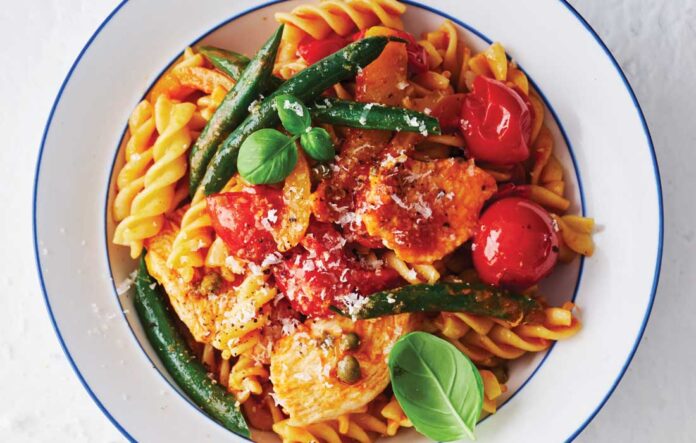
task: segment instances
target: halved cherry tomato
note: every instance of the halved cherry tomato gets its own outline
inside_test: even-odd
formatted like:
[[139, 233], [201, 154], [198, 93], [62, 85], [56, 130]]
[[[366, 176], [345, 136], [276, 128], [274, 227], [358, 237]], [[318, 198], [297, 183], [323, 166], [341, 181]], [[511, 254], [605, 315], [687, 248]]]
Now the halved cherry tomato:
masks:
[[441, 130], [446, 133], [455, 131], [459, 129], [461, 124], [461, 112], [466, 94], [452, 94], [441, 99], [433, 109], [432, 112], [432, 116], [437, 118], [440, 124]]
[[529, 144], [531, 135], [532, 115], [530, 108], [524, 98], [517, 92], [503, 83], [480, 75], [474, 80], [473, 91], [466, 95], [462, 109], [462, 118], [461, 129], [466, 141], [469, 154], [473, 158], [496, 164], [510, 164], [526, 160], [530, 156]]
[[541, 206], [529, 200], [516, 197], [502, 199], [492, 204], [483, 214], [480, 219], [480, 227], [474, 237], [472, 252], [474, 266], [481, 280], [492, 285], [518, 290], [523, 290], [535, 284], [550, 273], [558, 260], [559, 242], [558, 235], [551, 217]]
[[395, 271], [380, 265], [374, 266], [362, 262], [345, 248], [345, 239], [331, 224], [314, 222], [310, 225], [307, 234], [298, 247], [281, 263], [273, 268], [273, 273], [276, 283], [290, 301], [295, 310], [305, 315], [320, 316], [329, 314], [331, 304], [340, 306], [341, 298], [353, 294], [365, 296], [381, 290], [398, 286], [402, 281]]
[[270, 231], [279, 223], [284, 204], [281, 190], [266, 186], [255, 186], [248, 191], [217, 194], [209, 196], [206, 200], [208, 212], [214, 229], [217, 235], [221, 237], [228, 247], [231, 254], [237, 257], [258, 263], [277, 250], [277, 246]]
[[306, 36], [298, 46], [298, 54], [310, 65], [336, 52], [346, 46], [350, 41], [350, 40], [335, 34], [320, 40], [316, 40], [310, 36]]

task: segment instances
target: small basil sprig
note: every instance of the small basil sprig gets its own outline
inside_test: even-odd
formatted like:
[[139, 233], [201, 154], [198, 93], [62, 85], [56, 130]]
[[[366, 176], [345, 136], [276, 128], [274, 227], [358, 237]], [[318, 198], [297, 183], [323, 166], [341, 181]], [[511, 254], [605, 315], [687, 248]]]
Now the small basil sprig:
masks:
[[277, 183], [285, 179], [295, 167], [298, 155], [296, 143], [298, 137], [306, 153], [312, 158], [321, 162], [331, 160], [335, 154], [333, 143], [327, 131], [322, 128], [313, 128], [309, 111], [304, 104], [292, 95], [283, 94], [276, 97], [274, 103], [282, 125], [292, 136], [288, 136], [274, 129], [262, 129], [251, 134], [243, 143], [240, 148], [237, 166], [239, 173], [244, 179], [253, 184], [264, 184]]
[[309, 111], [296, 97], [288, 94], [284, 94], [276, 97], [274, 103], [283, 127], [292, 135], [300, 135], [306, 132], [311, 126], [311, 119]]
[[474, 440], [474, 428], [480, 416], [483, 404], [483, 382], [477, 368], [466, 356], [450, 343], [433, 335], [422, 332], [413, 332], [402, 337], [395, 344], [390, 353], [388, 363], [391, 376], [392, 389], [404, 412], [419, 432], [436, 441], [454, 441], [467, 437]]
[[333, 147], [333, 143], [329, 134], [325, 129], [318, 127], [314, 127], [307, 132], [303, 133], [300, 138], [302, 146], [307, 154], [314, 159], [320, 162], [325, 162], [333, 159], [335, 155], [335, 151]]

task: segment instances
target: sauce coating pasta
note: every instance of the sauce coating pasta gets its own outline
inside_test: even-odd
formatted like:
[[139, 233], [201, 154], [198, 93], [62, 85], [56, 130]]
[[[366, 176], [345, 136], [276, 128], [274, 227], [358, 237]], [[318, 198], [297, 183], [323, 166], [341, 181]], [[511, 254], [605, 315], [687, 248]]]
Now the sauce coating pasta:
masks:
[[[425, 331], [445, 339], [475, 364], [482, 382], [483, 414], [493, 414], [507, 391], [507, 363], [529, 353], [546, 351], [555, 341], [571, 338], [582, 328], [573, 303], [548, 307], [533, 280], [519, 289], [542, 307], [516, 323], [460, 311], [388, 315], [372, 320], [355, 320], [334, 313], [336, 306], [349, 313], [361, 307], [375, 292], [407, 285], [480, 282], [472, 256], [472, 239], [481, 229], [481, 214], [496, 200], [510, 196], [535, 202], [552, 222], [558, 241], [553, 252], [563, 264], [593, 253], [594, 220], [569, 213], [564, 168], [554, 148], [554, 136], [544, 121], [545, 107], [526, 77], [497, 41], [480, 52], [469, 47], [451, 21], [418, 36], [408, 34], [401, 19], [407, 7], [395, 0], [327, 0], [275, 14], [276, 21], [285, 25], [273, 73], [287, 80], [317, 61], [303, 59], [301, 45], [331, 39], [321, 50], [338, 50], [346, 43], [379, 35], [402, 38], [388, 43], [379, 56], [355, 75], [327, 89], [322, 96], [360, 102], [368, 109], [376, 104], [412, 110], [437, 118], [442, 133], [428, 133], [407, 119], [391, 131], [312, 123], [326, 130], [336, 149], [337, 157], [323, 163], [312, 158], [311, 151], [298, 149], [298, 160], [287, 177], [278, 183], [254, 185], [238, 174], [229, 174], [224, 190], [210, 196], [188, 189], [188, 150], [236, 82], [189, 47], [178, 62], [157, 82], [129, 117], [123, 167], [118, 171], [112, 215], [117, 224], [112, 241], [129, 248], [134, 259], [145, 249], [147, 270], [162, 286], [193, 350], [220, 385], [236, 396], [249, 424], [256, 430], [274, 432], [282, 442], [373, 442], [379, 437], [393, 436], [413, 426], [393, 392], [387, 362], [393, 344], [410, 331]], [[511, 92], [530, 119], [526, 128], [529, 156], [508, 161], [483, 161], [473, 154], [461, 112], [479, 78]], [[487, 248], [478, 254], [493, 257], [497, 252]]]

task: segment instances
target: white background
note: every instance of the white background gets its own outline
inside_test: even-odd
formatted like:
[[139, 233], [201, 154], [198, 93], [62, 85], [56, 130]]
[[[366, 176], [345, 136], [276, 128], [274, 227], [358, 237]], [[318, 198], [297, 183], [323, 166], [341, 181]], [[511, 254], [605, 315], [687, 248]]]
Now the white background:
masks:
[[[73, 61], [92, 33], [117, 4], [118, 0], [6, 0], [0, 10], [0, 34], [2, 62], [0, 66], [0, 277], [0, 441], [106, 442], [124, 439], [97, 408], [74, 375], [50, 325], [36, 275], [31, 238], [31, 205], [34, 168], [43, 128], [60, 85]], [[696, 439], [696, 422], [692, 406], [696, 390], [696, 295], [693, 289], [696, 285], [696, 198], [694, 193], [696, 160], [696, 24], [696, 0], [572, 0], [572, 4], [586, 17], [616, 56], [634, 88], [650, 126], [662, 174], [665, 201], [666, 233], [662, 273], [656, 303], [642, 343], [622, 382], [608, 403], [577, 441], [586, 442], [659, 441], [684, 442]]]

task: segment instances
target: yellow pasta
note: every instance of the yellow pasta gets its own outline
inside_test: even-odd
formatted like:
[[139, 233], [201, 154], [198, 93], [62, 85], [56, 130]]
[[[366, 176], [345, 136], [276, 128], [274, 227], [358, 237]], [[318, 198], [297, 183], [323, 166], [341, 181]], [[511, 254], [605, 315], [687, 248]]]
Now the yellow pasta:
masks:
[[155, 130], [155, 123], [153, 113], [153, 108], [149, 101], [143, 99], [132, 113], [128, 121], [129, 133], [129, 138], [125, 148], [125, 156], [126, 162], [118, 174], [116, 183], [117, 193], [113, 205], [113, 214], [115, 221], [121, 221], [129, 215], [133, 199], [144, 188], [145, 174], [152, 162], [151, 140]]
[[130, 214], [119, 223], [114, 234], [114, 243], [131, 246], [131, 255], [134, 259], [140, 255], [143, 241], [157, 234], [162, 226], [164, 215], [171, 207], [174, 200], [177, 182], [184, 176], [187, 168], [186, 153], [191, 142], [191, 136], [186, 126], [193, 114], [196, 106], [186, 103], [175, 104], [164, 95], [160, 95], [155, 105], [155, 125], [159, 134], [152, 150], [154, 162], [145, 175], [143, 188], [132, 201]]
[[489, 370], [481, 369], [479, 370], [484, 386], [484, 394], [483, 411], [487, 413], [495, 413], [497, 409], [497, 405], [496, 401], [507, 389], [505, 385], [500, 383], [494, 374], [494, 373]]
[[248, 399], [251, 394], [260, 395], [263, 389], [261, 381], [268, 379], [269, 375], [268, 370], [248, 355], [243, 354], [233, 366], [229, 378], [228, 389], [236, 395], [237, 399], [240, 403], [244, 403]]
[[[442, 335], [448, 339], [477, 364], [488, 365], [497, 358], [506, 360], [515, 359], [528, 352], [539, 352], [548, 348], [552, 341], [568, 338], [578, 332], [580, 328], [580, 322], [572, 316], [572, 305], [559, 308], [549, 308], [545, 310], [547, 318], [546, 322], [524, 324], [513, 327], [504, 323], [463, 313], [442, 313], [435, 323]], [[552, 323], [547, 319], [560, 317], [559, 311], [565, 311], [566, 324]]]
[[[284, 443], [305, 442], [338, 443], [349, 441], [356, 441], [362, 443], [373, 443], [378, 435], [388, 435], [388, 425], [382, 417], [368, 413], [366, 407], [359, 411], [341, 416], [337, 419], [313, 424], [302, 427], [290, 425], [288, 420], [283, 420], [273, 424], [273, 429], [279, 436]], [[399, 422], [407, 423], [403, 419]]]
[[298, 6], [290, 12], [280, 12], [275, 15], [276, 21], [287, 24], [284, 31], [274, 72], [285, 80], [307, 67], [306, 62], [298, 56], [297, 49], [303, 38], [308, 35], [316, 39], [321, 39], [334, 32], [342, 36], [346, 36], [357, 30], [363, 30], [373, 26], [381, 24], [392, 28], [403, 29], [403, 25], [400, 17], [407, 9], [404, 5], [395, 0], [325, 0], [317, 4], [307, 4]]
[[436, 282], [440, 279], [440, 274], [434, 265], [422, 264], [409, 265], [401, 259], [392, 251], [386, 251], [383, 256], [386, 265], [398, 272], [400, 276], [410, 284], [417, 284], [426, 282], [431, 284]]
[[282, 12], [275, 15], [276, 21], [292, 25], [316, 39], [321, 39], [333, 32], [345, 37], [356, 29], [362, 30], [378, 24], [382, 24], [388, 27], [399, 29], [404, 29], [400, 17], [406, 10], [406, 6], [394, 0], [325, 0], [318, 4], [307, 4], [298, 6], [289, 13]]
[[258, 274], [252, 273], [245, 278], [235, 291], [236, 295], [235, 303], [231, 311], [226, 313], [223, 322], [225, 328], [213, 339], [213, 346], [223, 351], [223, 358], [240, 355], [254, 347], [258, 342], [259, 337], [251, 334], [260, 330], [268, 322], [270, 307], [266, 305], [277, 295], [277, 289], [267, 284], [268, 276], [262, 273]]
[[587, 256], [591, 256], [594, 251], [594, 243], [592, 238], [592, 234], [594, 227], [594, 219], [571, 215], [565, 215], [560, 217], [556, 216], [554, 218], [558, 224], [563, 242], [566, 246], [576, 253]]
[[387, 421], [386, 434], [388, 436], [394, 436], [400, 428], [404, 427], [408, 428], [413, 427], [413, 425], [406, 415], [398, 402], [393, 395], [391, 399], [381, 410], [380, 413]]
[[[420, 263], [418, 253], [404, 261], [379, 238], [357, 230], [349, 237], [346, 227], [327, 226], [332, 219], [313, 206], [324, 197], [332, 210], [364, 223], [363, 207], [381, 203], [366, 197], [382, 182], [374, 178], [376, 168], [390, 149], [402, 148], [400, 139], [385, 132], [325, 125], [338, 151], [338, 160], [320, 166], [300, 149], [296, 167], [280, 182], [266, 185], [284, 200], [271, 229], [266, 224], [271, 213], [253, 225], [240, 208], [245, 227], [269, 230], [277, 251], [259, 263], [232, 256], [224, 239], [217, 236], [202, 191], [189, 199], [187, 152], [234, 84], [234, 80], [214, 68], [199, 54], [187, 47], [180, 59], [161, 77], [129, 117], [124, 166], [117, 175], [113, 214], [117, 224], [113, 243], [129, 246], [134, 259], [146, 245], [148, 271], [164, 286], [174, 311], [193, 337], [191, 348], [217, 382], [234, 395], [252, 428], [275, 432], [283, 442], [370, 443], [414, 426], [392, 393], [384, 358], [388, 353], [377, 337], [363, 334], [364, 324], [314, 309], [314, 298], [361, 299], [369, 290], [360, 288], [359, 280], [374, 275], [392, 284], [434, 284], [441, 281], [479, 282], [466, 237], [445, 255]], [[514, 165], [476, 164], [499, 183], [517, 183], [530, 191], [529, 197], [551, 213], [559, 236], [559, 256], [562, 263], [593, 252], [594, 219], [569, 215], [563, 166], [554, 151], [553, 134], [545, 124], [544, 102], [530, 87], [530, 81], [497, 41], [478, 53], [472, 53], [453, 22], [446, 20], [436, 29], [416, 37], [426, 56], [427, 68], [405, 76], [405, 55], [400, 58], [403, 74], [389, 84], [389, 71], [370, 78], [366, 68], [358, 81], [347, 79], [330, 87], [325, 95], [353, 101], [367, 86], [376, 94], [369, 101], [380, 102], [380, 94], [395, 98], [393, 105], [430, 114], [451, 106], [458, 112], [476, 77], [483, 74], [527, 95], [532, 112], [529, 160]], [[543, 308], [516, 322], [458, 312], [423, 313], [411, 316], [414, 325], [407, 328], [440, 335], [475, 363], [483, 383], [483, 415], [494, 413], [506, 391], [507, 363], [528, 353], [546, 351], [554, 342], [573, 336], [582, 328], [571, 303]], [[324, 0], [274, 15], [285, 26], [273, 73], [287, 80], [308, 66], [297, 52], [304, 39], [322, 39], [336, 34], [343, 37], [377, 26], [365, 35], [392, 33], [388, 28], [403, 29], [402, 17], [407, 7], [395, 0]], [[333, 361], [350, 353], [360, 360], [361, 378], [354, 386], [341, 385], [341, 395], [324, 395], [328, 400], [318, 414], [304, 420], [287, 399], [296, 393], [286, 388], [297, 380], [314, 383], [312, 369], [325, 376], [327, 393], [333, 382], [343, 382]], [[464, 135], [448, 127], [443, 135], [413, 136], [398, 155], [407, 163], [444, 164], [468, 155]], [[443, 226], [430, 197], [441, 200], [449, 183], [438, 183], [429, 196], [424, 173], [402, 178], [418, 193], [419, 200], [405, 201], [397, 194], [387, 194], [400, 208], [419, 213], [415, 226], [430, 218], [438, 228]], [[286, 378], [274, 376], [283, 343], [301, 355], [284, 366], [299, 369]], [[334, 329], [359, 334], [361, 344], [348, 350], [334, 341]], [[221, 192], [255, 192], [254, 187], [235, 174]], [[324, 195], [318, 191], [325, 181], [342, 174], [355, 174]], [[377, 385], [369, 385], [372, 365], [381, 367], [384, 379]], [[320, 364], [299, 368], [309, 360], [306, 347], [316, 347]], [[370, 347], [385, 353], [374, 361], [365, 360]], [[523, 293], [536, 297], [536, 285]], [[471, 213], [473, 227], [481, 206]], [[299, 405], [304, 401], [304, 389], [299, 389]], [[251, 209], [257, 218], [266, 210]], [[397, 329], [394, 340], [408, 331]], [[357, 400], [347, 403], [346, 398], [355, 393]], [[336, 397], [338, 406], [329, 404]]]
[[[191, 205], [185, 213], [182, 219], [180, 229], [176, 237], [170, 254], [167, 261], [169, 267], [177, 270], [185, 281], [190, 281], [194, 275], [194, 269], [204, 265], [207, 252], [214, 239], [214, 234], [211, 221], [206, 208], [206, 201], [200, 193], [195, 196]], [[235, 176], [225, 185], [224, 192], [232, 192], [241, 188], [244, 184]]]

